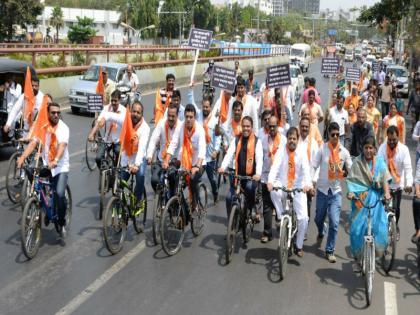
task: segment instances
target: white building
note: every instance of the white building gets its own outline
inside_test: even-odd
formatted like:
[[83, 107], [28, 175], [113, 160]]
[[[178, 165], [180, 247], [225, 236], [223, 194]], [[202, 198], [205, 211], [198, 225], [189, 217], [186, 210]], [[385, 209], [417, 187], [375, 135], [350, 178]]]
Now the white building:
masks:
[[260, 10], [262, 12], [263, 12], [268, 15], [272, 15], [273, 13], [273, 3], [272, 5], [273, 0], [230, 0], [229, 3], [231, 5], [235, 3], [238, 3], [241, 7], [252, 6], [258, 8], [258, 5]]
[[272, 0], [273, 14], [275, 16], [279, 16], [286, 15], [288, 12], [288, 0]]
[[[64, 26], [59, 29], [59, 38], [62, 39], [67, 38], [67, 34], [69, 27], [77, 23], [77, 17], [88, 17], [94, 19], [94, 27], [97, 31], [96, 36], [103, 36], [103, 41], [113, 45], [118, 45], [123, 44], [124, 37], [124, 28], [119, 25], [120, 12], [114, 11], [99, 10], [75, 8], [61, 8], [63, 13]], [[45, 37], [47, 28], [49, 25], [51, 29], [50, 36], [55, 37], [56, 30], [48, 24], [54, 7], [49, 6], [45, 6], [42, 15], [38, 16], [39, 25], [36, 30], [42, 32]]]

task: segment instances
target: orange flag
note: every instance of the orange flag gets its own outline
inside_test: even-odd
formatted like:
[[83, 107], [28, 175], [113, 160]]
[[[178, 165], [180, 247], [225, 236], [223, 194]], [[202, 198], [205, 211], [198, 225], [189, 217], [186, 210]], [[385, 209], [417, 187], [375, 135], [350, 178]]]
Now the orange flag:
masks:
[[129, 108], [127, 106], [126, 112], [126, 116], [121, 130], [120, 137], [120, 142], [122, 151], [126, 152], [127, 156], [132, 156], [135, 152], [135, 147], [134, 142], [136, 134], [132, 124], [131, 115]]
[[105, 100], [105, 89], [103, 79], [102, 70], [102, 66], [100, 66], [99, 69], [99, 78], [96, 87], [96, 94], [101, 94], [103, 97], [103, 103]]
[[32, 129], [29, 135], [30, 138], [37, 138], [42, 144], [43, 146], [45, 143], [45, 138], [47, 129], [49, 125], [48, 112], [48, 96], [45, 95], [36, 120]]
[[32, 83], [31, 72], [29, 67], [28, 65], [25, 78], [24, 91], [24, 98], [26, 102], [25, 110], [24, 114], [25, 120], [26, 118], [28, 122], [30, 127], [32, 126], [32, 121], [33, 119], [32, 114], [35, 104], [35, 97], [33, 92]]

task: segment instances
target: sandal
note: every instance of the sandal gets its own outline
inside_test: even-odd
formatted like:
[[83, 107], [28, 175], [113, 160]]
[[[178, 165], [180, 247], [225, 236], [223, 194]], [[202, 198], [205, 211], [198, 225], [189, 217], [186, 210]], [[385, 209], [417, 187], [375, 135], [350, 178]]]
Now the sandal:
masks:
[[262, 244], [263, 243], [267, 243], [272, 240], [271, 239], [269, 236], [265, 235], [263, 235], [260, 240]]

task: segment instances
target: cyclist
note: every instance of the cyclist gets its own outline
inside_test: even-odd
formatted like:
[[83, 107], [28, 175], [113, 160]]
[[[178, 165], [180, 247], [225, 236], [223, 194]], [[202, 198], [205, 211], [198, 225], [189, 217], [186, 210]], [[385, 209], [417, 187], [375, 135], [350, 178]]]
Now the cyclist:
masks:
[[34, 96], [34, 100], [33, 103], [29, 101], [27, 95], [21, 94], [17, 100], [14, 104], [10, 111], [5, 125], [3, 129], [5, 133], [8, 133], [11, 128], [14, 128], [17, 120], [21, 117], [23, 117], [23, 128], [28, 131], [32, 126], [32, 122], [34, 121], [42, 103], [44, 95], [39, 89], [39, 79], [36, 77], [32, 77], [31, 80], [32, 88]]
[[56, 194], [59, 233], [62, 238], [65, 238], [67, 233], [65, 226], [66, 226], [66, 219], [65, 221], [67, 207], [65, 195], [65, 191], [67, 186], [69, 169], [70, 167], [68, 145], [70, 133], [68, 126], [60, 119], [60, 105], [56, 103], [49, 103], [47, 108], [48, 112], [48, 125], [46, 131], [45, 140], [33, 138], [23, 153], [17, 161], [18, 168], [21, 168], [25, 160], [34, 150], [40, 141], [44, 143], [42, 153], [43, 164], [51, 170], [47, 177], [51, 177], [51, 181], [52, 187]]
[[155, 127], [163, 117], [165, 112], [167, 108], [171, 102], [172, 96], [174, 90], [175, 82], [175, 76], [171, 73], [170, 73], [166, 75], [166, 87], [161, 89], [158, 89], [156, 93], [155, 107], [154, 112], [154, 121]]
[[[97, 154], [95, 159], [98, 167], [100, 170], [102, 161], [104, 158], [106, 150], [112, 150], [117, 158], [120, 151], [120, 145], [119, 140], [121, 129], [126, 113], [126, 108], [120, 104], [121, 92], [117, 90], [111, 93], [111, 101], [110, 105], [106, 105], [101, 112], [94, 126], [91, 130], [87, 140], [93, 141], [96, 133], [99, 128], [105, 127], [105, 134], [103, 138], [106, 143], [101, 143], [98, 149]], [[119, 119], [117, 120], [106, 120], [108, 113], [114, 113], [118, 115]], [[112, 146], [108, 148], [107, 144], [112, 144]]]
[[230, 118], [222, 125], [222, 129], [225, 136], [223, 145], [228, 146], [231, 139], [238, 136], [242, 133], [242, 128], [241, 123], [243, 115], [243, 106], [242, 102], [238, 101], [234, 101], [232, 105], [232, 117], [228, 117]]
[[223, 90], [222, 90], [219, 97], [216, 102], [213, 108], [212, 113], [213, 116], [218, 117], [219, 122], [219, 125], [223, 125], [228, 119], [230, 116], [231, 118], [232, 104], [235, 98], [232, 98], [232, 94], [231, 91]]
[[243, 105], [243, 115], [246, 116], [250, 116], [253, 120], [253, 130], [256, 135], [258, 132], [258, 110], [259, 106], [256, 99], [252, 96], [246, 94], [246, 83], [244, 79], [240, 76], [237, 78], [236, 91], [236, 100], [240, 101]]
[[[261, 142], [255, 135], [253, 131], [253, 119], [249, 116], [245, 116], [242, 120], [241, 125], [242, 133], [232, 137], [226, 154], [219, 169], [219, 173], [224, 173], [229, 168], [234, 169], [236, 174], [242, 176], [252, 176], [254, 180], [252, 181], [241, 181], [241, 185], [245, 195], [248, 210], [254, 209], [257, 184], [256, 182], [260, 180], [262, 172], [263, 158], [263, 151]], [[230, 193], [226, 198], [227, 213], [229, 218], [230, 213], [232, 196], [235, 194], [232, 176], [230, 179]]]
[[120, 86], [126, 86], [131, 88], [130, 92], [136, 92], [139, 85], [139, 80], [134, 70], [134, 68], [130, 63], [127, 67], [127, 69], [123, 76], [122, 80], [117, 84]]
[[260, 139], [263, 147], [263, 163], [261, 180], [262, 184], [263, 217], [264, 219], [264, 230], [261, 239], [261, 243], [266, 243], [272, 239], [272, 214], [274, 207], [271, 198], [270, 193], [267, 188], [268, 174], [273, 163], [274, 157], [279, 149], [284, 150], [287, 141], [286, 137], [279, 132], [278, 121], [277, 116], [269, 116], [267, 125], [269, 129], [268, 135], [263, 132]]
[[378, 156], [383, 158], [386, 162], [388, 166], [388, 170], [392, 178], [390, 185], [393, 209], [396, 215], [397, 231], [397, 241], [399, 238], [399, 228], [398, 224], [400, 216], [400, 207], [403, 189], [407, 193], [412, 193], [413, 180], [411, 160], [410, 153], [408, 147], [399, 141], [399, 129], [395, 126], [390, 126], [387, 130], [387, 142], [380, 145], [378, 152]]
[[277, 218], [280, 218], [283, 212], [283, 206], [282, 202], [286, 194], [280, 190], [273, 190], [273, 187], [285, 187], [288, 189], [302, 189], [304, 192], [297, 192], [294, 197], [294, 210], [297, 216], [297, 228], [298, 228], [296, 240], [296, 253], [299, 257], [303, 257], [303, 243], [308, 224], [308, 218], [306, 194], [308, 192], [313, 194], [313, 190], [310, 172], [310, 167], [306, 152], [300, 147], [298, 147], [299, 133], [297, 127], [291, 127], [287, 133], [287, 142], [285, 150], [278, 150], [275, 156], [268, 178], [267, 188], [270, 192], [271, 198], [276, 210]]
[[[184, 120], [184, 114], [185, 108], [181, 103], [181, 94], [179, 90], [173, 90], [170, 104], [174, 104], [178, 109], [178, 118], [182, 123]], [[166, 119], [167, 117], [168, 108], [166, 108], [163, 118]]]
[[169, 162], [177, 150], [178, 152], [178, 158], [181, 162], [181, 168], [188, 171], [191, 171], [191, 176], [187, 176], [187, 182], [189, 186], [190, 195], [190, 199], [192, 199], [192, 210], [195, 211], [199, 196], [199, 185], [198, 185], [204, 170], [203, 166], [206, 166], [206, 144], [204, 128], [196, 120], [196, 110], [193, 104], [188, 104], [185, 108], [185, 119], [178, 130], [177, 134], [174, 134], [169, 145], [165, 159], [162, 165], [163, 170], [169, 168]]
[[262, 127], [259, 129], [258, 134], [258, 138], [262, 140], [264, 136], [268, 135], [270, 131], [269, 124], [270, 118], [272, 115], [272, 110], [270, 109], [266, 109], [262, 112], [261, 117], [261, 123]]
[[[372, 205], [379, 199], [383, 197], [387, 200], [391, 199], [389, 188], [389, 183], [392, 178], [388, 171], [385, 160], [380, 156], [376, 157], [376, 142], [374, 136], [369, 135], [363, 139], [362, 146], [362, 153], [354, 160], [350, 171], [346, 180], [348, 191], [347, 197], [351, 202], [350, 227], [350, 240], [351, 252], [356, 261], [353, 267], [355, 272], [361, 272], [360, 257], [363, 251], [364, 237], [367, 230], [367, 209], [354, 199], [356, 195], [367, 205]], [[370, 210], [372, 215], [372, 232], [375, 242], [375, 248], [379, 253], [383, 252], [387, 245], [388, 235], [388, 220], [382, 203], [378, 202], [376, 207]]]
[[[147, 164], [151, 165], [156, 148], [158, 148], [157, 159], [158, 162], [152, 166], [151, 175], [151, 185], [154, 191], [159, 183], [163, 184], [163, 179], [162, 164], [165, 160], [169, 145], [174, 135], [179, 133], [179, 129], [182, 124], [178, 118], [178, 107], [174, 104], [170, 104], [168, 108], [168, 114], [166, 119], [163, 119], [158, 123], [151, 136], [147, 150]], [[174, 194], [175, 180], [175, 176], [168, 176], [169, 184], [169, 199]]]
[[351, 158], [349, 153], [339, 141], [340, 133], [340, 126], [335, 122], [331, 122], [328, 128], [329, 141], [322, 145], [320, 149], [314, 157], [312, 161], [312, 167], [319, 170], [319, 177], [317, 181], [317, 186], [316, 209], [315, 220], [318, 230], [317, 242], [320, 246], [326, 232], [324, 224], [328, 214], [328, 237], [325, 251], [327, 260], [331, 263], [336, 263], [336, 258], [334, 253], [340, 217], [342, 201], [342, 193], [340, 180], [346, 176], [345, 172], [351, 168], [352, 163]]

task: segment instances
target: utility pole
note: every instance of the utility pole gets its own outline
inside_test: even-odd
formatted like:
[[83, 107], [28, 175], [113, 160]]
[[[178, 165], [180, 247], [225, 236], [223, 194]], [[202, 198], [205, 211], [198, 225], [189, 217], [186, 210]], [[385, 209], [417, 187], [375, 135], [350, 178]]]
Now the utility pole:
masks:
[[258, 38], [260, 31], [260, 0], [258, 0], [257, 15], [257, 38]]

